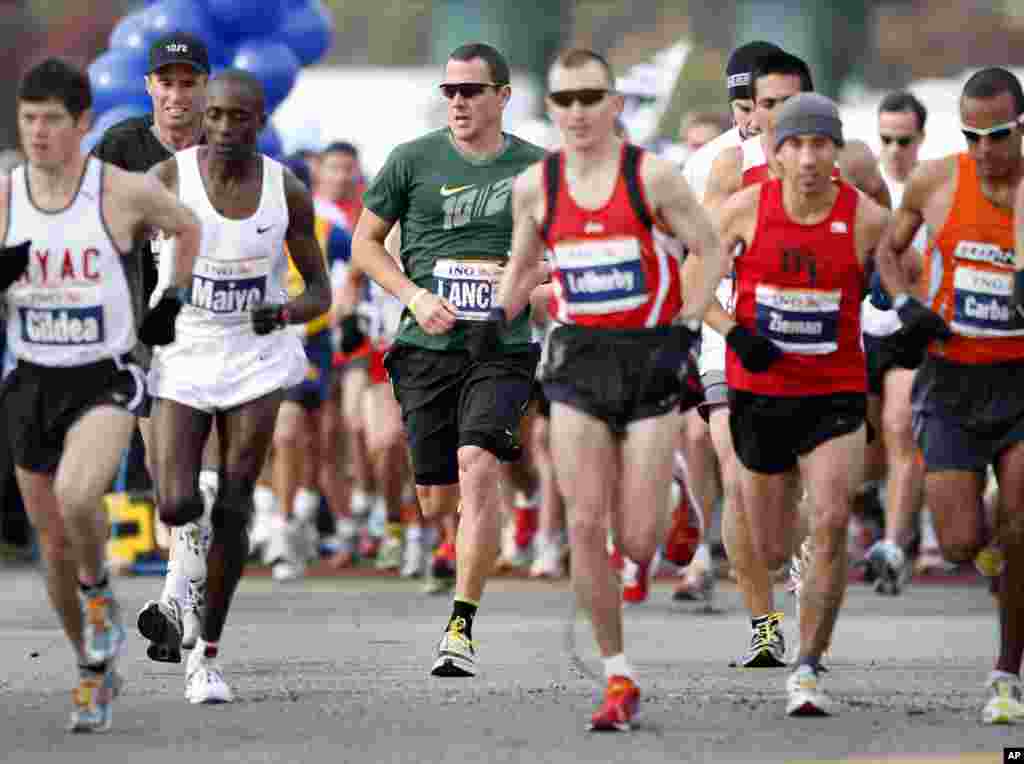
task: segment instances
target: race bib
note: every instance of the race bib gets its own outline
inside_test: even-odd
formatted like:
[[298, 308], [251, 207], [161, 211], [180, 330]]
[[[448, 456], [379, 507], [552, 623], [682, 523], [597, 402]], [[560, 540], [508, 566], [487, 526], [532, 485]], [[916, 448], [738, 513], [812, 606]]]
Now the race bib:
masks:
[[196, 261], [193, 273], [191, 297], [190, 302], [192, 306], [218, 315], [237, 315], [247, 313], [265, 300], [271, 259], [265, 257], [226, 261], [200, 257]]
[[76, 346], [102, 344], [105, 339], [104, 311], [100, 286], [84, 286], [64, 287], [58, 290], [41, 287], [25, 286], [11, 290], [22, 327], [21, 338], [26, 343], [41, 345]]
[[959, 335], [971, 337], [1011, 337], [1024, 335], [1024, 322], [1012, 305], [1013, 281], [1012, 271], [1003, 272], [984, 270], [964, 265], [958, 265], [954, 273], [954, 313], [951, 328]]
[[640, 243], [635, 237], [603, 240], [583, 241], [555, 245], [554, 254], [560, 277], [562, 297], [568, 305], [570, 313], [592, 315], [609, 314], [632, 310], [643, 306], [649, 298], [642, 263]]
[[757, 329], [760, 334], [772, 340], [785, 352], [808, 355], [821, 355], [837, 351], [838, 325], [842, 290], [829, 291], [792, 288], [783, 288], [760, 284], [755, 289]]
[[449, 301], [456, 309], [457, 320], [480, 321], [487, 320], [503, 269], [501, 265], [495, 262], [448, 259], [436, 261], [433, 272], [436, 286], [435, 290], [437, 295]]

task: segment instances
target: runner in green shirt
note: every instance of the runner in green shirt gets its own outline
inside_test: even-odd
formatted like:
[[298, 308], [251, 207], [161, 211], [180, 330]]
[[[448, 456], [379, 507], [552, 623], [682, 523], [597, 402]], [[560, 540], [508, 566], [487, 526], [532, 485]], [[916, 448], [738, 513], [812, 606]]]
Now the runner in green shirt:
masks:
[[[485, 582], [498, 556], [501, 501], [499, 462], [517, 460], [521, 450], [515, 434], [530, 396], [539, 351], [531, 343], [526, 313], [502, 333], [497, 350], [484, 355], [471, 354], [474, 334], [483, 331], [512, 241], [511, 191], [514, 177], [544, 156], [543, 150], [502, 131], [502, 113], [510, 98], [509, 69], [503, 55], [489, 45], [474, 43], [457, 48], [449, 57], [441, 90], [448, 101], [448, 127], [396, 148], [364, 196], [364, 210], [353, 237], [353, 264], [406, 305], [396, 344], [385, 360], [407, 431], [421, 509], [428, 518], [459, 510], [454, 605], [431, 673], [437, 676], [474, 676], [477, 670], [472, 627]], [[384, 248], [384, 240], [396, 222], [402, 226], [401, 268]], [[538, 279], [545, 271], [538, 262]]]

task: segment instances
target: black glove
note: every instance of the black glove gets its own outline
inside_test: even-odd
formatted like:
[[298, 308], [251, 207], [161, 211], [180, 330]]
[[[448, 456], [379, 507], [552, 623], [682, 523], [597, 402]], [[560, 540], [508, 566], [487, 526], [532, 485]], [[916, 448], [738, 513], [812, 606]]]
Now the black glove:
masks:
[[263, 303], [254, 308], [251, 312], [251, 319], [254, 332], [258, 335], [266, 335], [272, 332], [285, 327], [289, 322], [290, 317], [288, 311], [284, 305]]
[[738, 324], [727, 333], [726, 340], [729, 347], [736, 353], [745, 369], [752, 373], [760, 373], [766, 371], [783, 355], [783, 351], [771, 340], [766, 337], [756, 334]]
[[915, 298], [907, 295], [902, 295], [893, 302], [908, 337], [922, 344], [927, 344], [935, 339], [946, 340], [952, 338], [952, 332], [942, 318], [936, 313], [928, 308]]
[[1013, 283], [1013, 304], [1019, 316], [1024, 319], [1024, 271], [1018, 270], [1014, 272]]
[[351, 353], [358, 349], [365, 341], [366, 337], [359, 325], [359, 321], [357, 315], [353, 314], [343, 318], [340, 322], [339, 326], [341, 333], [341, 339], [340, 348], [346, 354]]
[[500, 346], [500, 336], [507, 322], [505, 308], [496, 307], [491, 309], [487, 320], [469, 330], [466, 341], [466, 347], [471, 359], [475, 361], [483, 360], [497, 351]]
[[31, 241], [27, 240], [19, 244], [0, 248], [0, 292], [6, 289], [23, 275], [28, 266]]
[[171, 344], [175, 338], [175, 325], [179, 312], [188, 299], [188, 290], [182, 287], [165, 289], [156, 306], [147, 313], [138, 329], [138, 339], [144, 344], [150, 346], [161, 346]]

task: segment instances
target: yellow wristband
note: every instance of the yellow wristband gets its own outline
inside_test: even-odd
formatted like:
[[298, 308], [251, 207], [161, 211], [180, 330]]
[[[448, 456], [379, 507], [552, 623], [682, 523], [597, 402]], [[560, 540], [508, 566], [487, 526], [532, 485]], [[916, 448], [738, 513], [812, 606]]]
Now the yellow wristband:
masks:
[[414, 307], [418, 300], [423, 296], [429, 292], [426, 288], [420, 288], [410, 301], [407, 306], [410, 312], [414, 313]]

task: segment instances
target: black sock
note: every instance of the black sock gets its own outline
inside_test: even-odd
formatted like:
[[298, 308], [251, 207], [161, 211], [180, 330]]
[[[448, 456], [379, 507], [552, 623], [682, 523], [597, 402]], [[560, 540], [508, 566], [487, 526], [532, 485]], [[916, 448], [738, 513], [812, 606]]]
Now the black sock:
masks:
[[452, 614], [446, 627], [446, 631], [451, 628], [456, 619], [462, 619], [463, 627], [461, 630], [467, 639], [472, 639], [472, 627], [473, 621], [479, 605], [460, 599], [454, 599]]
[[107, 587], [109, 579], [108, 575], [104, 573], [103, 577], [94, 584], [92, 586], [79, 581], [79, 587], [83, 594], [88, 594], [93, 591]]

